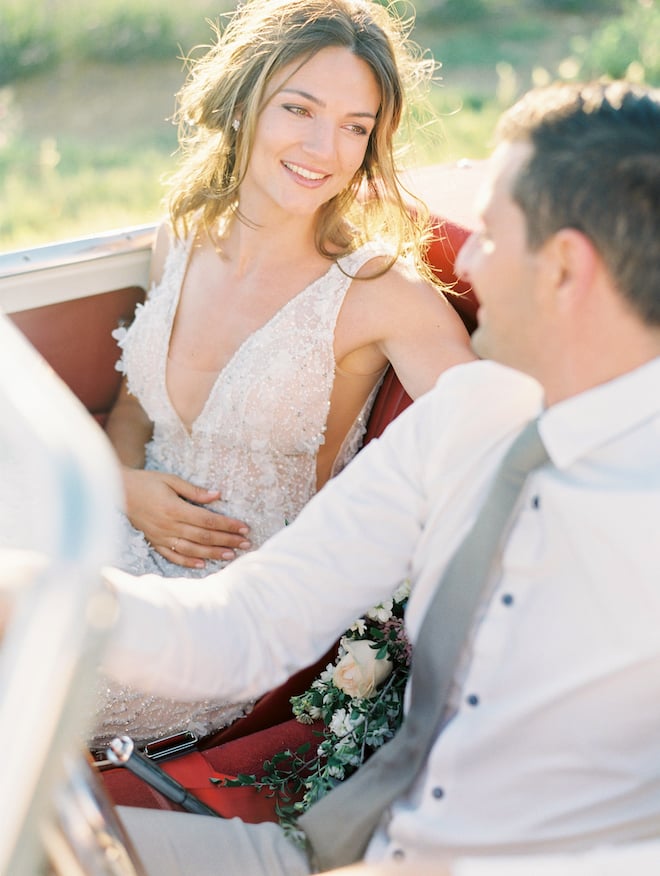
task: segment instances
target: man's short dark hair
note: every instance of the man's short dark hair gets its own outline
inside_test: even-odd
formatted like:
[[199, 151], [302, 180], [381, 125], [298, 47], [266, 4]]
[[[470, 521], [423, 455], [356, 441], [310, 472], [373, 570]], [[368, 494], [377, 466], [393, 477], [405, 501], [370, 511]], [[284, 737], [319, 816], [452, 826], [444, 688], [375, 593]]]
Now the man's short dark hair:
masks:
[[498, 140], [531, 142], [534, 152], [513, 185], [512, 197], [525, 213], [529, 245], [535, 250], [561, 228], [576, 228], [585, 234], [598, 250], [619, 290], [646, 323], [660, 325], [660, 91], [622, 82], [582, 84], [558, 84], [529, 92], [502, 117], [498, 129]]

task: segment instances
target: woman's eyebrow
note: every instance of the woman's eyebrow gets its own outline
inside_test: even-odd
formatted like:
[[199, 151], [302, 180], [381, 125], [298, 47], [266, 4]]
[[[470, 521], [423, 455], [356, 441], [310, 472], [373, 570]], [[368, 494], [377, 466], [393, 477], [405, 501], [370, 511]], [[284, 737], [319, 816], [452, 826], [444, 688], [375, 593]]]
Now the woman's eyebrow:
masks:
[[[298, 95], [323, 108], [326, 108], [326, 103], [320, 99], [309, 93], [302, 90], [288, 87], [282, 87], [278, 93], [282, 93], [286, 92]], [[369, 112], [355, 111], [346, 114], [352, 117], [366, 117], [375, 120], [376, 118], [376, 114]]]

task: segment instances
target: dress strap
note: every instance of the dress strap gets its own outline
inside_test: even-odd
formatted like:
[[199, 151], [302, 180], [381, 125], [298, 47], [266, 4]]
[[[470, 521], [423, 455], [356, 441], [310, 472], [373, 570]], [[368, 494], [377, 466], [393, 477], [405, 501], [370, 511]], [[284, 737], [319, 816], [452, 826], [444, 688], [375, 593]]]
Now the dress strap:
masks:
[[394, 254], [389, 246], [383, 241], [372, 241], [363, 245], [356, 250], [343, 257], [338, 260], [338, 264], [343, 272], [353, 278], [365, 264], [372, 259], [379, 257], [386, 256], [392, 257]]

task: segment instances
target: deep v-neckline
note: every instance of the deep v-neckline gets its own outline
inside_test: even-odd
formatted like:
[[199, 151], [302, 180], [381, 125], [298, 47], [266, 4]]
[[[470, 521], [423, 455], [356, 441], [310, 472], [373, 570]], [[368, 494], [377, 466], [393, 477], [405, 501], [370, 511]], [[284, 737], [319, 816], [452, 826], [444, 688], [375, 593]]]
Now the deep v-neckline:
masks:
[[194, 240], [194, 234], [187, 249], [182, 272], [176, 285], [176, 290], [170, 305], [168, 330], [165, 334], [164, 343], [163, 393], [167, 405], [173, 416], [189, 438], [193, 436], [198, 425], [202, 420], [211, 404], [220, 386], [226, 378], [228, 371], [233, 370], [236, 362], [243, 352], [256, 342], [282, 314], [286, 313], [290, 307], [328, 277], [338, 265], [338, 261], [333, 262], [324, 273], [313, 280], [278, 308], [265, 322], [249, 333], [239, 344], [216, 375], [205, 400], [197, 415], [191, 422], [190, 428], [185, 424], [173, 403], [168, 390], [167, 372], [174, 324], [179, 307], [184, 284], [192, 255]]

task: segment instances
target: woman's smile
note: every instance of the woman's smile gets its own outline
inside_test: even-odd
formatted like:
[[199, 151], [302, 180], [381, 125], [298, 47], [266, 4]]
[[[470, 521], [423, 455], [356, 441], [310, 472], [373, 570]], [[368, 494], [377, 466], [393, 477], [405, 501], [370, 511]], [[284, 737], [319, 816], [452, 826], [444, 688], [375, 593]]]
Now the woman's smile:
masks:
[[320, 183], [330, 177], [330, 174], [318, 171], [315, 171], [292, 162], [284, 161], [281, 164], [295, 177], [302, 177], [305, 182]]

